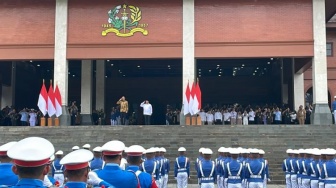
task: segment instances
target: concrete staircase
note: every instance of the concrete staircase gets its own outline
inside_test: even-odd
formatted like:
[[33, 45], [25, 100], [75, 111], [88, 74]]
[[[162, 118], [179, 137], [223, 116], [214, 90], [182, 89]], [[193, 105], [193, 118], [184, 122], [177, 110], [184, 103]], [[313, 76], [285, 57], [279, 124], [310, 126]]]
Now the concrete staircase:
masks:
[[210, 147], [214, 152], [213, 160], [217, 155], [217, 151], [219, 147], [236, 147], [257, 148], [264, 149], [266, 153], [265, 158], [269, 160], [272, 184], [284, 184], [284, 176], [281, 167], [282, 161], [286, 156], [285, 151], [289, 148], [321, 148], [334, 147], [336, 143], [334, 137], [336, 134], [336, 126], [320, 125], [298, 126], [300, 125], [260, 125], [238, 126], [170, 126], [119, 126], [115, 127], [109, 126], [72, 126], [50, 127], [0, 127], [0, 144], [12, 141], [16, 141], [26, 137], [35, 136], [43, 137], [50, 140], [55, 146], [56, 150], [62, 149], [66, 154], [75, 145], [81, 146], [88, 142], [93, 147], [100, 146], [108, 141], [116, 139], [123, 141], [128, 146], [135, 144], [140, 144], [146, 148], [156, 146], [161, 147], [165, 147], [167, 151], [166, 157], [170, 159], [171, 165], [170, 182], [174, 182], [173, 176], [174, 160], [178, 153], [177, 149], [182, 146], [187, 149], [187, 155], [192, 161], [191, 171], [192, 171], [191, 183], [196, 183], [196, 174], [194, 168], [194, 162], [200, 147]]

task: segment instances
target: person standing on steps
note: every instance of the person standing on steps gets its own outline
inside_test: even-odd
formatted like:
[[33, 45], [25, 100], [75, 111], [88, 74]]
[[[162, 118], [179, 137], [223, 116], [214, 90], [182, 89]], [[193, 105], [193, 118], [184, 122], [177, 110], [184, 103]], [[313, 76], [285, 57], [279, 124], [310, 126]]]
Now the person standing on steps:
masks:
[[123, 95], [117, 102], [118, 105], [120, 105], [120, 113], [121, 125], [125, 125], [126, 118], [128, 111], [128, 101], [124, 99], [126, 98]]
[[149, 125], [151, 124], [150, 119], [153, 111], [152, 109], [152, 105], [148, 102], [150, 101], [146, 100], [140, 104], [140, 107], [144, 108], [143, 109], [143, 113], [145, 121], [145, 125]]

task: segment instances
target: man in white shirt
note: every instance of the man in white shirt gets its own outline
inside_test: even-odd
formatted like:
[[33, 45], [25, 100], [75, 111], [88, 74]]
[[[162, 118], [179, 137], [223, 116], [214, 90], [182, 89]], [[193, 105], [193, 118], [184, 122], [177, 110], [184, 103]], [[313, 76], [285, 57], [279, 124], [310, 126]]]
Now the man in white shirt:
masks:
[[231, 112], [231, 125], [236, 125], [237, 121], [237, 111], [236, 113], [235, 108], [233, 108]]
[[146, 100], [140, 104], [140, 107], [144, 108], [143, 109], [143, 113], [145, 121], [145, 125], [149, 125], [151, 124], [150, 122], [150, 118], [152, 114], [152, 105], [148, 102], [150, 101]]
[[224, 114], [224, 121], [225, 125], [229, 125], [230, 123], [231, 113], [227, 111], [229, 110], [225, 109], [223, 116]]
[[209, 110], [206, 115], [206, 120], [207, 118], [208, 125], [213, 125], [214, 117], [214, 116], [211, 110]]
[[200, 118], [201, 116], [201, 121], [202, 125], [205, 125], [206, 119], [206, 114], [202, 108], [200, 112], [199, 113]]
[[249, 116], [249, 120], [248, 124], [252, 125], [250, 124], [256, 124], [254, 123], [255, 121], [255, 113], [251, 107], [250, 110], [248, 114]]
[[222, 123], [223, 116], [221, 112], [218, 110], [217, 110], [214, 116], [215, 116], [215, 124], [217, 125], [221, 125]]

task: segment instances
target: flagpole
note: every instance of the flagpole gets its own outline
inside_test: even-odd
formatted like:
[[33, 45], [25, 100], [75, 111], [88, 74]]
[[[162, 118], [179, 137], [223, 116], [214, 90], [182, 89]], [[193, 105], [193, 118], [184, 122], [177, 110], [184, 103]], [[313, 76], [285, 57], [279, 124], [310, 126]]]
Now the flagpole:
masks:
[[[43, 113], [42, 112], [42, 117], [40, 119], [40, 126], [46, 126], [46, 119]], [[44, 78], [43, 80], [42, 87], [44, 86], [45, 82]]]
[[[52, 121], [52, 117], [50, 115], [48, 118], [48, 126], [52, 126], [53, 125]], [[52, 87], [52, 79], [50, 79], [50, 84]], [[48, 87], [50, 88], [50, 86]], [[49, 90], [50, 90], [51, 89], [49, 89]]]
[[[59, 117], [58, 119], [57, 114], [55, 118], [54, 117], [54, 122], [55, 126], [59, 126]], [[58, 86], [58, 82], [57, 80], [56, 85], [54, 88], [55, 90]]]

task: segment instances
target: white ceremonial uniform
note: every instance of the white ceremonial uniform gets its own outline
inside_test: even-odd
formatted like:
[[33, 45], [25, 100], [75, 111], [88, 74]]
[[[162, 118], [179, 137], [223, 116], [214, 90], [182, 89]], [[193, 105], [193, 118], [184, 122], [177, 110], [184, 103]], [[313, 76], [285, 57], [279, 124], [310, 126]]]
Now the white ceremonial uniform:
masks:
[[204, 125], [205, 121], [206, 123], [207, 118], [207, 114], [203, 111], [204, 112], [199, 112], [199, 115], [201, 118], [202, 125]]

